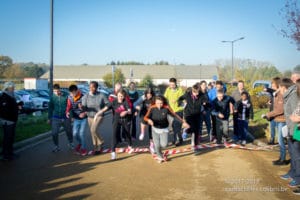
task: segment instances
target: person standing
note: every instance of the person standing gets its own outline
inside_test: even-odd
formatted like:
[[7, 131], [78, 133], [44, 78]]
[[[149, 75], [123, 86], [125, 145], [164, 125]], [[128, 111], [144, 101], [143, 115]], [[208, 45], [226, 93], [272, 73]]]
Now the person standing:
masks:
[[[244, 82], [243, 80], [239, 80], [237, 85], [237, 89], [232, 92], [231, 97], [236, 101], [234, 102], [238, 102], [241, 98], [241, 96], [242, 92], [246, 91], [247, 92], [244, 87]], [[233, 127], [234, 139], [239, 135], [238, 130], [240, 130], [238, 126], [238, 114], [237, 112], [233, 112]], [[250, 100], [250, 95], [249, 97], [249, 102]]]
[[[269, 107], [270, 112], [272, 112], [274, 108], [274, 100], [277, 93], [276, 91], [279, 90], [279, 84], [282, 78], [276, 77], [272, 79], [271, 88], [264, 88], [264, 91], [268, 93], [270, 97], [269, 103], [268, 101]], [[275, 120], [273, 119], [275, 118], [270, 118], [270, 141], [267, 143], [270, 145], [274, 145], [275, 143], [276, 129], [277, 125]]]
[[[293, 146], [294, 154], [293, 158], [295, 158], [295, 160], [291, 160], [291, 164], [295, 165], [294, 166], [293, 174], [294, 176], [292, 177], [293, 179], [294, 184], [292, 184], [290, 181], [290, 185], [296, 185], [298, 188], [292, 192], [295, 193], [293, 194], [300, 195], [300, 185], [299, 187], [300, 180], [300, 142], [296, 140], [293, 140]], [[290, 117], [291, 121], [297, 124], [295, 125], [294, 129], [296, 129], [296, 127], [299, 131], [300, 127], [300, 78], [296, 83], [297, 89], [297, 93], [298, 101], [296, 111], [295, 109], [293, 113]]]
[[88, 154], [96, 155], [100, 154], [104, 143], [103, 137], [102, 137], [100, 132], [99, 131], [99, 127], [102, 121], [103, 117], [103, 115], [97, 115], [97, 117], [95, 117], [96, 113], [109, 103], [109, 102], [105, 95], [97, 91], [98, 87], [98, 83], [95, 81], [91, 81], [89, 87], [90, 91], [82, 97], [82, 107], [81, 109], [86, 113], [92, 139], [93, 145], [93, 150]]
[[246, 143], [246, 137], [248, 132], [248, 128], [249, 120], [253, 120], [253, 107], [251, 101], [250, 101], [248, 92], [244, 91], [241, 94], [241, 99], [236, 102], [234, 111], [235, 110], [237, 117], [237, 129], [238, 127], [237, 134], [239, 135], [236, 135], [237, 139], [241, 141], [239, 142], [243, 145], [247, 144]]
[[85, 112], [81, 109], [82, 103], [82, 99], [83, 95], [76, 85], [71, 85], [69, 88], [70, 95], [68, 97], [67, 102], [66, 117], [68, 118], [72, 118], [73, 120], [73, 137], [78, 141], [78, 145], [75, 147], [75, 151], [83, 156], [87, 155], [87, 150], [85, 140], [85, 130], [87, 123], [87, 117], [86, 112]]
[[[164, 97], [167, 99], [168, 103], [173, 111], [179, 116], [182, 118], [183, 116], [183, 107], [180, 105], [178, 105], [178, 100], [183, 94], [184, 96], [184, 91], [179, 87], [177, 85], [177, 80], [174, 78], [170, 78], [169, 81], [169, 86], [166, 90], [164, 94]], [[172, 123], [172, 125], [174, 136], [173, 141], [173, 145], [179, 146], [183, 144], [183, 140], [181, 132], [181, 123], [177, 120], [174, 119]], [[176, 143], [178, 137], [180, 142]]]
[[284, 113], [288, 130], [288, 148], [291, 160], [290, 170], [285, 174], [281, 176], [282, 179], [291, 181], [287, 184], [291, 187], [296, 187], [300, 185], [300, 152], [300, 148], [299, 143], [294, 141], [293, 137], [293, 133], [296, 122], [293, 121], [290, 117], [294, 112], [297, 108], [298, 102], [297, 90], [297, 86], [293, 84], [292, 85], [290, 79], [294, 83], [296, 83], [300, 78], [300, 72], [296, 71], [295, 70], [292, 74], [291, 79], [283, 78], [280, 84], [280, 87], [284, 87], [288, 90], [283, 94], [284, 104]]
[[155, 151], [157, 155], [158, 161], [160, 163], [167, 160], [167, 157], [162, 154], [161, 148], [165, 148], [167, 146], [168, 142], [168, 135], [169, 131], [168, 128], [169, 124], [168, 120], [167, 115], [171, 115], [182, 123], [184, 127], [189, 128], [189, 125], [185, 122], [184, 122], [182, 118], [172, 111], [172, 109], [168, 106], [166, 101], [164, 97], [159, 95], [155, 97], [155, 104], [150, 107], [144, 118], [145, 121], [151, 126], [152, 126], [152, 133], [154, 144]]
[[[272, 111], [267, 113], [261, 117], [265, 118], [270, 121], [270, 120], [274, 120], [275, 126], [277, 129], [278, 142], [280, 147], [280, 155], [278, 160], [273, 161], [274, 166], [275, 165], [287, 165], [288, 163], [286, 160], [286, 149], [284, 139], [282, 135], [282, 127], [286, 125], [285, 121], [284, 110], [284, 104], [283, 95], [287, 90], [288, 89], [284, 86], [279, 86], [281, 81], [281, 79], [277, 80], [278, 82], [274, 82], [274, 78], [272, 82], [272, 87], [273, 89], [278, 88], [273, 94], [274, 98], [272, 101], [273, 102]], [[292, 83], [291, 80], [290, 83]]]
[[60, 89], [60, 85], [58, 84], [54, 84], [53, 87], [53, 95], [49, 102], [48, 123], [51, 124], [52, 132], [52, 137], [54, 145], [52, 152], [56, 152], [60, 151], [59, 144], [59, 135], [60, 127], [63, 126], [69, 143], [68, 146], [72, 149], [74, 148], [72, 131], [71, 124], [71, 120], [66, 117], [67, 98], [68, 97], [63, 95]]
[[2, 94], [0, 94], [0, 124], [2, 125], [3, 131], [2, 155], [2, 160], [7, 161], [12, 160], [16, 157], [13, 151], [13, 145], [15, 137], [16, 131], [16, 126], [18, 118], [18, 112], [20, 108], [21, 110], [21, 104], [17, 103], [15, 98], [14, 93], [15, 84], [12, 82], [6, 82], [4, 85]]
[[[132, 105], [139, 99], [139, 95], [136, 89], [136, 86], [134, 82], [131, 82], [129, 85], [128, 95], [132, 104]], [[130, 130], [131, 136], [132, 138], [136, 139], [136, 120], [135, 109], [133, 105], [132, 109], [131, 122], [131, 126]]]

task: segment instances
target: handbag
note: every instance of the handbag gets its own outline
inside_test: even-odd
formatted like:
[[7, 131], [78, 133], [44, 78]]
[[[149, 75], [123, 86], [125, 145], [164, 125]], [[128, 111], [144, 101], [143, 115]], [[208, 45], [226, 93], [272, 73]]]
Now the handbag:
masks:
[[300, 141], [300, 127], [297, 125], [299, 124], [295, 125], [293, 135], [293, 139], [297, 141]]

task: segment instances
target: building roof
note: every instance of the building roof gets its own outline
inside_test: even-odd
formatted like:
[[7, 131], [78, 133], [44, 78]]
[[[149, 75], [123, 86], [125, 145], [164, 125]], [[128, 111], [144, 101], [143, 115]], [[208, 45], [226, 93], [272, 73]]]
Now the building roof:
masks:
[[[213, 76], [218, 75], [217, 71], [217, 67], [212, 65], [117, 65], [116, 68], [120, 68], [126, 79], [130, 79], [130, 71], [132, 68], [133, 74], [133, 79], [143, 79], [147, 75], [151, 75], [153, 79], [169, 79], [170, 77], [174, 77], [178, 79], [212, 79]], [[112, 65], [68, 65], [66, 66], [55, 66], [53, 72], [54, 79], [66, 79], [71, 80], [89, 79], [100, 80], [105, 75], [112, 72]], [[49, 71], [40, 77], [41, 78], [49, 78]]]

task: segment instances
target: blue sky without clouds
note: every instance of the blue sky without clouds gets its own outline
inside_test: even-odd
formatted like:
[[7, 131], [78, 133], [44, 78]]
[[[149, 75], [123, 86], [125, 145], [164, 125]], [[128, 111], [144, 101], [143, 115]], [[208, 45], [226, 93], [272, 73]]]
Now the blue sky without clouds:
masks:
[[[92, 64], [105, 64], [111, 61], [138, 61], [146, 63], [151, 63], [161, 60], [165, 60], [172, 64], [214, 64], [217, 59], [231, 59], [231, 44], [220, 42], [223, 40], [232, 40], [242, 37], [246, 39], [234, 43], [235, 58], [252, 59], [273, 63], [280, 71], [291, 69], [300, 63], [300, 51], [296, 50], [296, 45], [279, 35], [275, 27], [279, 29], [286, 24], [278, 13], [284, 5], [284, 0], [150, 0], [55, 0], [54, 10], [54, 64], [58, 65], [81, 64], [85, 63]], [[0, 55], [8, 55], [16, 62], [32, 62], [49, 63], [50, 51], [50, 0], [0, 0]]]

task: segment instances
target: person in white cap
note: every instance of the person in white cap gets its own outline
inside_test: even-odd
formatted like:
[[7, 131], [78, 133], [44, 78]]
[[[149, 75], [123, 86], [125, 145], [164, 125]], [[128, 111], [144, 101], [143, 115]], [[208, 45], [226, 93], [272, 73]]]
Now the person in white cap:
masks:
[[11, 160], [15, 158], [15, 154], [13, 152], [13, 146], [15, 135], [16, 129], [16, 125], [18, 118], [18, 112], [20, 108], [20, 105], [18, 105], [14, 96], [14, 90], [15, 86], [13, 82], [6, 82], [3, 88], [3, 92], [0, 96], [0, 120], [3, 130], [3, 137], [2, 156], [2, 160], [6, 161]]

